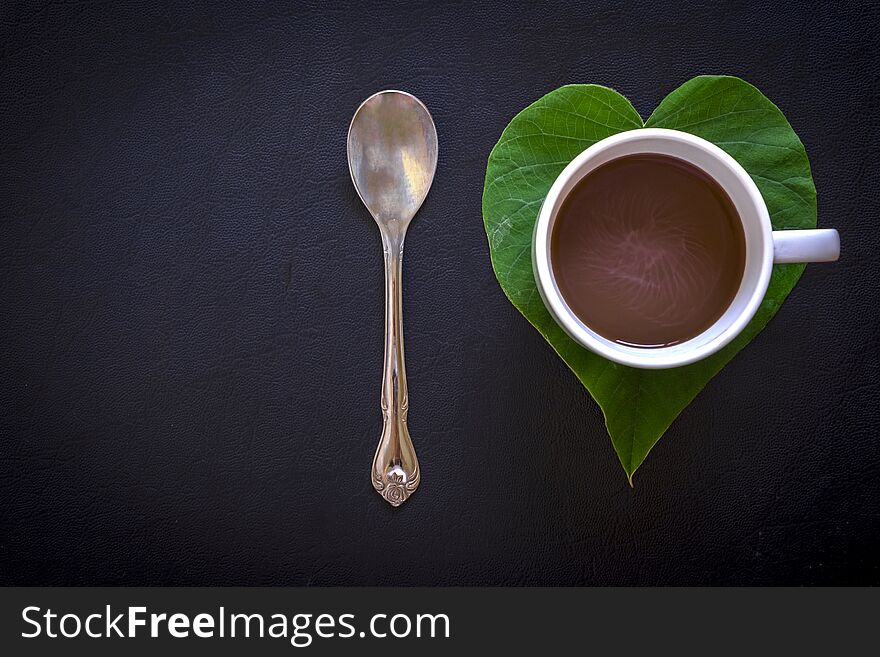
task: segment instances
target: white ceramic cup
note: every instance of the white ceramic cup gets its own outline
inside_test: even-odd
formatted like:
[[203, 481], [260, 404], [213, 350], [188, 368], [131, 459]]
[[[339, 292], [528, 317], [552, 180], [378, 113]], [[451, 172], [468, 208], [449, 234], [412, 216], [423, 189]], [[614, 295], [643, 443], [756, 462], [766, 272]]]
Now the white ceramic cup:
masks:
[[[795, 230], [773, 231], [766, 205], [755, 183], [741, 165], [719, 147], [699, 137], [676, 130], [645, 128], [624, 132], [601, 140], [580, 154], [562, 171], [553, 184], [541, 208], [534, 230], [532, 260], [537, 285], [546, 306], [556, 321], [574, 340], [605, 358], [629, 366], [649, 369], [672, 368], [695, 362], [718, 351], [736, 337], [754, 316], [766, 292], [774, 263], [799, 263], [833, 261], [839, 258], [839, 234], [833, 229]], [[657, 348], [642, 348], [623, 345], [607, 339], [594, 331], [575, 315], [560, 292], [555, 280], [551, 264], [550, 239], [558, 211], [569, 192], [588, 173], [606, 162], [623, 156], [642, 153], [661, 154], [682, 159], [699, 168], [721, 185], [735, 206], [744, 230], [746, 249], [744, 272], [738, 291], [727, 309], [713, 325], [694, 338], [672, 346]]]

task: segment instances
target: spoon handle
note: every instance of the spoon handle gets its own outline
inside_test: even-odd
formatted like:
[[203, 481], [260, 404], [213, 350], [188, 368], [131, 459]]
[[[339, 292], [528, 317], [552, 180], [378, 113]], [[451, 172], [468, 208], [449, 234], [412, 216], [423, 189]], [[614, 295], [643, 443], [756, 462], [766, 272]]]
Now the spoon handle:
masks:
[[389, 234], [382, 230], [385, 268], [385, 344], [381, 404], [384, 420], [383, 432], [373, 460], [372, 471], [372, 482], [375, 489], [393, 506], [401, 505], [418, 486], [420, 481], [419, 464], [407, 428], [408, 396], [404, 357], [401, 284], [404, 235]]

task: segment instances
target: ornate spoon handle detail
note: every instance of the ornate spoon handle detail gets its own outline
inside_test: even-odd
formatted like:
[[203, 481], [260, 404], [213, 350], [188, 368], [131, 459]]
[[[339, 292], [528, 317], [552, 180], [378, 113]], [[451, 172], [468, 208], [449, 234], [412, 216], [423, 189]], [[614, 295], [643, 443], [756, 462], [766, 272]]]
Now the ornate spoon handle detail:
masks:
[[372, 482], [375, 489], [393, 506], [398, 506], [408, 499], [420, 482], [419, 464], [407, 428], [408, 397], [404, 357], [401, 284], [404, 235], [403, 230], [397, 234], [382, 230], [385, 268], [385, 344], [381, 404], [384, 420], [384, 427], [374, 458], [372, 468]]

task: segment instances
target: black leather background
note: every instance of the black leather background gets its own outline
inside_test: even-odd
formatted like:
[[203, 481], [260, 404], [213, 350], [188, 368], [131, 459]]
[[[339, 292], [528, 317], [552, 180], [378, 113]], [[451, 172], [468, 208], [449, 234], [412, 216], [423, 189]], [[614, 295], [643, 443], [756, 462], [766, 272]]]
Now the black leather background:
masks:
[[[0, 192], [2, 275], [0, 441], [0, 582], [8, 584], [776, 584], [880, 583], [880, 337], [878, 331], [880, 240], [880, 71], [877, 6], [838, 3], [506, 2], [216, 3], [212, 6], [101, 3], [0, 4]], [[551, 349], [505, 299], [491, 270], [480, 213], [486, 157], [509, 119], [524, 106], [564, 82], [596, 82], [616, 87], [646, 116], [671, 89], [700, 72], [736, 74], [754, 83], [782, 108], [808, 148], [819, 196], [820, 224], [841, 230], [844, 258], [837, 264], [811, 266], [775, 319], [682, 413], [628, 487], [595, 404]], [[405, 506], [393, 510], [372, 491], [368, 471], [380, 429], [379, 389], [382, 354], [382, 267], [378, 232], [353, 191], [345, 160], [345, 133], [360, 100], [385, 87], [412, 91], [433, 111], [441, 141], [438, 177], [407, 239], [404, 288], [411, 431], [422, 463], [422, 487]]]

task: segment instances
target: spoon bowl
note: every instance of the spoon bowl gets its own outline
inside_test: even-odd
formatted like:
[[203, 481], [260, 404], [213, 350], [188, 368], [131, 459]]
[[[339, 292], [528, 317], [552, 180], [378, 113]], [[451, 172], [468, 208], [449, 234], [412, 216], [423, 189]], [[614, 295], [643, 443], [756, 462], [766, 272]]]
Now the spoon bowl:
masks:
[[431, 116], [424, 104], [411, 94], [398, 91], [382, 91], [366, 99], [356, 111], [350, 125], [348, 135], [348, 159], [351, 176], [359, 196], [379, 225], [405, 229], [424, 201], [432, 182], [436, 168], [438, 154], [436, 130]]

